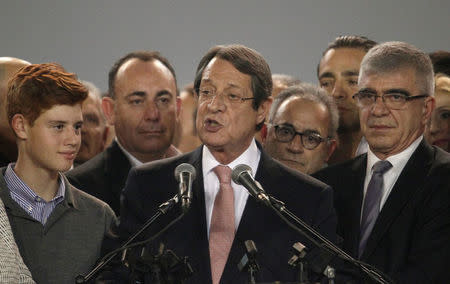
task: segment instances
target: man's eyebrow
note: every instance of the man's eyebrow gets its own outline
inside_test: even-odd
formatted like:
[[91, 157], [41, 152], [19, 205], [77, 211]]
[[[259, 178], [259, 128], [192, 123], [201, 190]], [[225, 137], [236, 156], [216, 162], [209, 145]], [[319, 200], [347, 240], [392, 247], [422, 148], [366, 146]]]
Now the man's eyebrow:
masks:
[[331, 72], [324, 72], [326, 73], [322, 73], [319, 77], [319, 80], [323, 78], [335, 78], [334, 74]]
[[144, 96], [146, 96], [146, 92], [142, 91], [135, 91], [131, 93], [127, 95], [126, 94], [126, 98], [128, 98], [132, 96], [146, 97]]
[[370, 88], [363, 88], [359, 90], [358, 93], [366, 93], [375, 94], [377, 93], [374, 89]]
[[57, 120], [51, 120], [47, 122], [50, 124], [67, 124], [68, 122], [69, 121]]
[[359, 70], [345, 70], [347, 71], [343, 71], [342, 74], [342, 75], [347, 77], [352, 76], [358, 76], [359, 74]]
[[162, 91], [158, 91], [155, 97], [159, 97], [161, 96], [168, 95], [172, 96], [173, 94], [168, 90], [160, 90]]
[[393, 89], [389, 89], [383, 92], [384, 94], [388, 94], [397, 93], [402, 94], [406, 96], [411, 96], [411, 93], [408, 91], [404, 89], [400, 89], [394, 88]]

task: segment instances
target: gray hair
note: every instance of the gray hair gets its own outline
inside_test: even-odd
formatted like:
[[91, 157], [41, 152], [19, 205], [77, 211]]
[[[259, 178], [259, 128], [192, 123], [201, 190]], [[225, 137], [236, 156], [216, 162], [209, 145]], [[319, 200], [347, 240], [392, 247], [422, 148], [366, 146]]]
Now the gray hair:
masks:
[[89, 93], [93, 93], [95, 96], [97, 98], [101, 100], [102, 98], [102, 94], [99, 88], [97, 87], [91, 82], [83, 80], [79, 81], [87, 88]]
[[325, 106], [330, 116], [330, 123], [328, 129], [328, 136], [331, 138], [335, 138], [337, 134], [337, 131], [339, 123], [339, 116], [337, 107], [334, 101], [331, 96], [329, 96], [325, 90], [315, 85], [308, 83], [300, 83], [300, 84], [290, 87], [280, 92], [278, 96], [274, 100], [270, 109], [268, 121], [272, 123], [279, 108], [281, 104], [285, 101], [290, 98], [296, 97], [307, 100], [313, 101]]
[[387, 73], [398, 70], [402, 68], [413, 68], [415, 71], [418, 79], [417, 86], [423, 93], [432, 96], [434, 92], [434, 75], [432, 63], [428, 55], [419, 49], [410, 44], [402, 42], [385, 42], [374, 47], [365, 55], [361, 63], [359, 78], [359, 82], [362, 76], [381, 73]]

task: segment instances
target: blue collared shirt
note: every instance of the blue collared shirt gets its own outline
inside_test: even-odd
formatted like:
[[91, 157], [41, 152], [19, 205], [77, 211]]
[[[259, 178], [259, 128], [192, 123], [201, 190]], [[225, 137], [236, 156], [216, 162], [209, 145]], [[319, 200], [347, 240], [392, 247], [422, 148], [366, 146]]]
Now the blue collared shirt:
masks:
[[5, 171], [4, 178], [7, 186], [10, 191], [11, 198], [17, 203], [32, 217], [44, 225], [51, 214], [57, 205], [64, 200], [65, 190], [65, 184], [61, 175], [59, 175], [59, 187], [56, 195], [49, 203], [39, 196], [18, 177], [14, 171], [15, 163], [10, 163]]

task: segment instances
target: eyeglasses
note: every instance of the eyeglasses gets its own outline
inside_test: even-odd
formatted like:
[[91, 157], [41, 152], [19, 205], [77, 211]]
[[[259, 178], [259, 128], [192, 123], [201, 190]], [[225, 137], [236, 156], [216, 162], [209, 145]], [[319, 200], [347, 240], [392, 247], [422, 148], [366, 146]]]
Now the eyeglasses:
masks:
[[377, 97], [381, 97], [383, 102], [388, 109], [398, 110], [403, 109], [407, 102], [415, 99], [424, 98], [429, 95], [423, 94], [425, 95], [412, 96], [402, 93], [391, 93], [380, 95], [370, 92], [361, 91], [357, 93], [352, 98], [356, 100], [358, 106], [362, 108], [371, 106], [376, 103]]
[[[228, 105], [240, 103], [244, 101], [256, 99], [253, 97], [243, 97], [239, 95], [233, 93], [229, 91], [225, 91], [221, 93], [224, 101]], [[205, 102], [210, 102], [220, 93], [217, 93], [215, 89], [211, 87], [200, 87], [199, 90], [198, 94], [199, 100], [200, 103]]]
[[272, 125], [275, 129], [275, 135], [276, 139], [280, 142], [286, 142], [284, 143], [290, 142], [294, 139], [296, 135], [300, 135], [302, 146], [308, 150], [312, 150], [319, 146], [323, 142], [328, 140], [331, 138], [323, 138], [317, 133], [311, 131], [299, 132], [296, 131], [293, 126], [289, 125], [281, 124], [283, 125]]

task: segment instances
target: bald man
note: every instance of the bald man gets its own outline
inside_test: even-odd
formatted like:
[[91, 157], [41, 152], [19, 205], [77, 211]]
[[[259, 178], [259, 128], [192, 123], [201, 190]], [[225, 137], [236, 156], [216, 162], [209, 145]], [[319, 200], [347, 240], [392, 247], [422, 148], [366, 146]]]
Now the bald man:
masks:
[[7, 85], [10, 78], [21, 68], [30, 64], [30, 63], [21, 59], [10, 57], [0, 57], [0, 167], [6, 166], [9, 163], [17, 160], [17, 148], [14, 134], [8, 122], [6, 111], [5, 100], [6, 102]]

